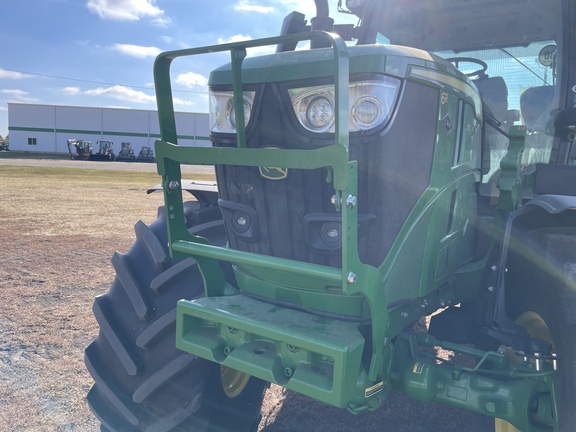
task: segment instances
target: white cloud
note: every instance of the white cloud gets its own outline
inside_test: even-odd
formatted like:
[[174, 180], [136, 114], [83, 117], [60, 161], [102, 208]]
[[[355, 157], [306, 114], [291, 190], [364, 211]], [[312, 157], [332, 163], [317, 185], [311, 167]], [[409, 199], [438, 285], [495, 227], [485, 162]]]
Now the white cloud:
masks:
[[171, 23], [171, 19], [168, 17], [164, 16], [160, 16], [156, 18], [152, 20], [152, 22], [159, 27], [166, 27], [170, 25]]
[[0, 68], [0, 79], [17, 79], [28, 78], [31, 76], [26, 74], [14, 71], [7, 70], [3, 69]]
[[156, 98], [141, 91], [135, 90], [129, 87], [119, 85], [115, 85], [107, 88], [100, 87], [96, 89], [86, 91], [84, 94], [91, 96], [104, 96], [120, 100], [123, 100], [141, 104], [150, 103], [156, 103]]
[[162, 52], [158, 47], [148, 47], [129, 44], [114, 44], [112, 48], [113, 49], [123, 54], [138, 58], [155, 57]]
[[[275, 52], [275, 46], [259, 46], [261, 47], [248, 48], [247, 53], [248, 56], [257, 56], [262, 55], [271, 54]], [[251, 40], [253, 38], [249, 35], [237, 34], [225, 39], [221, 37], [218, 38], [218, 44], [230, 43]]]
[[16, 89], [2, 89], [4, 90], [0, 90], [0, 93], [7, 95], [9, 97], [15, 98], [16, 101], [23, 102], [36, 102], [39, 100], [38, 99], [27, 96], [30, 94], [27, 92], [22, 90]]
[[252, 5], [249, 0], [240, 0], [234, 7], [235, 11], [236, 10], [247, 12], [253, 12], [265, 14], [274, 12], [276, 8], [268, 6]]
[[63, 94], [72, 96], [80, 94], [80, 88], [78, 87], [66, 87], [62, 89], [62, 92]]
[[188, 107], [196, 105], [197, 104], [193, 101], [186, 100], [179, 98], [175, 98], [174, 97], [173, 102], [175, 106], [179, 106]]
[[237, 42], [249, 40], [252, 40], [252, 37], [249, 35], [238, 34], [236, 35], [230, 36], [229, 38], [225, 39], [221, 37], [218, 38], [218, 44]]
[[155, 18], [157, 20], [163, 17], [164, 11], [155, 6], [156, 0], [87, 0], [87, 6], [90, 11], [96, 13], [102, 19], [106, 19], [124, 21], [137, 21], [145, 17]]
[[208, 83], [208, 79], [202, 75], [192, 72], [187, 73], [178, 75], [176, 79], [176, 83], [191, 88], [199, 86], [205, 87]]

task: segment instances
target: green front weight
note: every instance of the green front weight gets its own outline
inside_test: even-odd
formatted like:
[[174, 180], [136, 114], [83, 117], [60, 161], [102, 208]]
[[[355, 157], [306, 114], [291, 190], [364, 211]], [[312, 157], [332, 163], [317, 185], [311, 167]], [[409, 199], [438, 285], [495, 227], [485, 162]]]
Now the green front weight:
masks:
[[321, 317], [255, 300], [244, 295], [209, 297], [192, 301], [182, 300], [178, 303], [177, 334], [177, 348], [218, 363], [222, 365], [282, 386], [334, 406], [343, 408], [353, 404], [369, 404], [367, 399], [381, 397], [382, 384], [369, 381], [362, 365], [362, 357], [365, 341], [357, 327], [357, 323]]

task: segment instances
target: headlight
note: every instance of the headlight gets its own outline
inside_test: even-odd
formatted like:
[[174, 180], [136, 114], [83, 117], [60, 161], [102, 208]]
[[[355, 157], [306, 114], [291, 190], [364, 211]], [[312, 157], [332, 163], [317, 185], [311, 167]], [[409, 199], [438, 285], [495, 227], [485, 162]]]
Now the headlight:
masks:
[[301, 124], [308, 130], [315, 132], [324, 132], [328, 131], [332, 128], [335, 117], [334, 107], [335, 109], [334, 96], [333, 92], [328, 86], [320, 89], [316, 88], [302, 93], [296, 102], [292, 101], [297, 116]]
[[[360, 82], [351, 82], [349, 88], [349, 128], [350, 132], [372, 129], [387, 122], [392, 114], [400, 85], [400, 80], [384, 76], [382, 80], [372, 80]], [[289, 89], [289, 93], [295, 113], [301, 125], [309, 131], [318, 133], [327, 132], [333, 133], [335, 130], [334, 126], [335, 116], [335, 98], [333, 85]]]
[[[233, 92], [214, 92], [210, 91], [209, 106], [210, 128], [212, 132], [231, 133], [236, 133], [236, 123], [234, 107]], [[245, 127], [249, 124], [253, 102], [255, 95], [254, 91], [243, 92], [243, 100]]]

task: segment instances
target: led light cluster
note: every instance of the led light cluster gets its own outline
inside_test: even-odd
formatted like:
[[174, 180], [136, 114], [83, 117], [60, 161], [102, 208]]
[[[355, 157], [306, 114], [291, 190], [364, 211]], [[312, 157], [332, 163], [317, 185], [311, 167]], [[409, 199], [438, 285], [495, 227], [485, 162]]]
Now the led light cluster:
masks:
[[[355, 82], [350, 83], [349, 90], [349, 132], [355, 132], [375, 128], [387, 122], [392, 114], [400, 86], [400, 80], [384, 76], [380, 79]], [[334, 133], [336, 112], [334, 85], [324, 85], [320, 86], [293, 88], [288, 90], [291, 102], [298, 121], [306, 130], [317, 133]], [[210, 124], [212, 132], [227, 133], [236, 133], [236, 124], [233, 95], [231, 91], [210, 92]], [[244, 91], [243, 96], [245, 126], [249, 125], [255, 93], [254, 91]]]
[[[231, 92], [210, 92], [209, 102], [210, 124], [212, 132], [231, 133], [236, 133], [236, 122], [234, 106], [233, 93]], [[254, 91], [243, 92], [244, 122], [247, 127], [250, 119], [252, 107], [255, 95]]]
[[[383, 80], [374, 80], [350, 83], [349, 92], [349, 131], [352, 132], [371, 129], [387, 122], [392, 113], [400, 85], [400, 80], [383, 76]], [[335, 104], [334, 85], [290, 89], [289, 92], [294, 111], [301, 125], [306, 129], [314, 133], [334, 132], [335, 114]]]

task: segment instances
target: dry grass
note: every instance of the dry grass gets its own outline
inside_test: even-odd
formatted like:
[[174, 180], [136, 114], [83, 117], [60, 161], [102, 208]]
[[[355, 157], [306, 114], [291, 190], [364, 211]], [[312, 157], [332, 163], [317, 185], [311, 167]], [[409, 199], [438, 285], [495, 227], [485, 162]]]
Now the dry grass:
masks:
[[109, 260], [114, 250], [127, 251], [133, 240], [133, 224], [137, 214], [147, 223], [155, 220], [157, 207], [162, 201], [162, 194], [145, 195], [145, 188], [158, 182], [158, 176], [151, 173], [135, 173], [53, 168], [29, 168], [4, 166], [0, 171], [0, 236], [2, 247], [2, 264], [0, 268], [0, 288], [3, 298], [0, 308], [0, 406], [0, 431], [97, 430], [97, 425], [83, 400], [92, 383], [83, 365], [83, 350], [97, 334], [97, 327], [91, 312], [93, 298], [107, 290], [114, 273]]
[[[156, 218], [157, 207], [162, 204], [162, 193], [146, 195], [146, 188], [159, 182], [158, 175], [150, 173], [81, 169], [39, 168], [2, 166], [0, 170], [0, 244], [2, 248], [0, 271], [0, 398], [0, 431], [98, 431], [99, 425], [90, 412], [84, 398], [93, 383], [83, 364], [83, 350], [97, 335], [97, 325], [90, 310], [94, 297], [107, 291], [114, 275], [110, 259], [115, 250], [126, 252], [134, 240], [133, 225], [138, 218], [149, 224]], [[317, 431], [401, 431], [482, 431], [472, 425], [470, 414], [433, 404], [416, 403], [401, 395], [394, 397], [377, 412], [354, 416], [345, 411], [328, 407], [277, 387], [273, 387], [266, 395], [261, 430], [267, 432], [294, 431], [300, 432]]]

